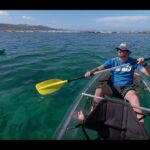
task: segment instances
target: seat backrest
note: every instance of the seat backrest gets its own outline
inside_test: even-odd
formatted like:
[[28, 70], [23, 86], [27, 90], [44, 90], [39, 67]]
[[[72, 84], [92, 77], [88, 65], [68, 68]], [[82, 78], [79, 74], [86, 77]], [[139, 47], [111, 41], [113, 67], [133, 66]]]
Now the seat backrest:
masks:
[[148, 136], [146, 132], [143, 129], [136, 116], [136, 113], [134, 112], [132, 107], [127, 103], [120, 103], [118, 100], [117, 102], [115, 101], [113, 102], [106, 99], [104, 100], [102, 100], [96, 107], [88, 116], [84, 122], [84, 127], [90, 129], [97, 131], [103, 139], [108, 140], [148, 140]]

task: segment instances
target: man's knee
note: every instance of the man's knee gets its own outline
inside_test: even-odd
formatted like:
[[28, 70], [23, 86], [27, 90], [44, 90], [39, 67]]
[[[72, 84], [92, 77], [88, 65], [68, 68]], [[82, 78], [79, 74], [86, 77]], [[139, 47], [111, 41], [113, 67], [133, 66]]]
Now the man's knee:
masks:
[[138, 97], [136, 91], [132, 90], [128, 91], [125, 95], [125, 99], [127, 99], [129, 101], [133, 100], [137, 101], [138, 99]]
[[95, 95], [99, 97], [99, 96], [103, 96], [104, 94], [104, 89], [101, 87], [102, 88], [98, 87], [96, 89]]

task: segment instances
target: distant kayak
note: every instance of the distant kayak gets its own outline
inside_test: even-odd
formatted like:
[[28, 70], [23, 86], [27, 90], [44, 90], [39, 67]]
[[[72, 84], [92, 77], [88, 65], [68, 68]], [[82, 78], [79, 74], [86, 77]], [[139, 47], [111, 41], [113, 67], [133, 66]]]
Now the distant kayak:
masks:
[[5, 49], [0, 49], [0, 55], [6, 54], [5, 53]]

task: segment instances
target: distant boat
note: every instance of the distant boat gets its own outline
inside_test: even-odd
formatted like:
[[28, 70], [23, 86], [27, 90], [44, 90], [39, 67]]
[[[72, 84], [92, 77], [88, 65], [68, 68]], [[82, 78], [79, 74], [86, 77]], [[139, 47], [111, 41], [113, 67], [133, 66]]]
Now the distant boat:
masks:
[[0, 55], [6, 54], [5, 53], [5, 49], [0, 49]]

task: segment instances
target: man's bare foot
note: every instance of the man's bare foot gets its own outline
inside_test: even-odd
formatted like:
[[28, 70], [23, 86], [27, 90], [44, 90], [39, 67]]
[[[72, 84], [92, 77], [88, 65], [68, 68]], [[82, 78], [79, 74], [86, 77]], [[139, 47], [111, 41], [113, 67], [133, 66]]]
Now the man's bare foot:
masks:
[[79, 111], [78, 114], [78, 118], [80, 121], [84, 121], [85, 117], [82, 111]]

